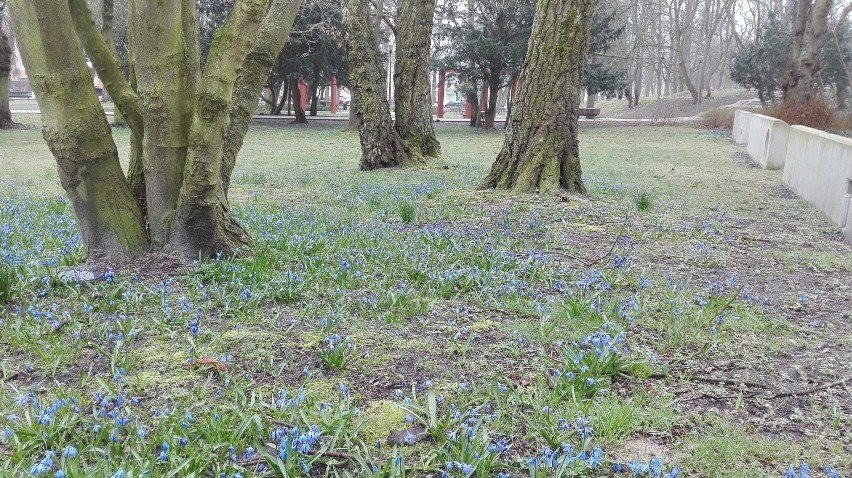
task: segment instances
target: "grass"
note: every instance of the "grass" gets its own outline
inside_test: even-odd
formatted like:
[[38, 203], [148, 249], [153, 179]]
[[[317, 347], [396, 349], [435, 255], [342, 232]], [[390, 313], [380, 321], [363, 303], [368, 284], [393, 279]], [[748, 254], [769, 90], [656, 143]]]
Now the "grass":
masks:
[[[849, 398], [832, 390], [778, 401], [744, 397], [829, 381], [845, 371], [848, 325], [810, 326], [842, 313], [850, 251], [829, 239], [833, 228], [801, 202], [778, 195], [779, 173], [746, 168], [735, 160], [740, 149], [718, 134], [683, 128], [630, 128], [581, 130], [581, 151], [589, 197], [568, 200], [473, 190], [501, 146], [502, 135], [449, 126], [438, 129], [448, 167], [359, 173], [357, 135], [331, 126], [251, 129], [235, 173], [232, 195], [237, 214], [258, 242], [253, 250], [176, 272], [118, 271], [86, 284], [62, 280], [59, 273], [83, 259], [70, 208], [61, 198], [53, 163], [36, 129], [2, 132], [0, 160], [10, 173], [0, 184], [0, 245], [5, 267], [18, 270], [0, 320], [0, 476], [62, 470], [69, 476], [167, 476], [308, 476], [304, 468], [329, 476], [610, 476], [611, 470], [662, 466], [662, 475], [676, 467], [686, 476], [782, 476], [790, 465], [852, 467]], [[428, 439], [405, 445], [406, 433], [424, 429]], [[127, 131], [116, 131], [119, 146], [126, 155]], [[400, 434], [403, 443], [388, 444], [388, 433]]]

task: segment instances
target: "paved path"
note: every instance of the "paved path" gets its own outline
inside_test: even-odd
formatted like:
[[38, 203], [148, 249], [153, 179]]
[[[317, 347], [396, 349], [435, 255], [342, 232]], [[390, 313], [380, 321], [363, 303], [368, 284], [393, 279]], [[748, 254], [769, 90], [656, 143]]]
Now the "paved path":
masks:
[[[580, 118], [580, 123], [604, 123], [623, 124], [627, 123], [632, 124], [686, 123], [696, 120], [698, 117], [680, 117], [660, 119], [635, 119], [598, 117], [594, 119]], [[296, 116], [290, 115], [254, 115], [251, 119], [255, 122], [281, 122], [285, 123], [294, 121]], [[329, 122], [343, 122], [348, 121], [348, 113], [342, 113], [337, 115], [328, 115], [308, 116], [308, 121]], [[435, 118], [435, 123], [462, 124], [467, 124], [470, 120], [466, 118], [447, 118], [439, 119]], [[41, 114], [39, 110], [35, 109], [12, 109], [11, 114]], [[506, 117], [496, 117], [495, 124], [502, 125], [505, 121]], [[114, 116], [113, 111], [105, 110], [106, 116]]]

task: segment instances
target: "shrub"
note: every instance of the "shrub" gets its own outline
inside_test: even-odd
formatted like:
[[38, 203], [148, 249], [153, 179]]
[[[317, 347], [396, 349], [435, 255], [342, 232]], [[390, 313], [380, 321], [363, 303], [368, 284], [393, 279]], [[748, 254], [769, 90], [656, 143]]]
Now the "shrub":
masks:
[[782, 102], [777, 106], [768, 110], [765, 114], [779, 119], [791, 125], [800, 125], [823, 130], [827, 129], [831, 126], [834, 113], [833, 109], [822, 97], [815, 97], [806, 103], [800, 104], [794, 104], [786, 102]]
[[706, 112], [702, 116], [700, 123], [701, 126], [708, 129], [721, 129], [732, 130], [734, 121], [735, 109], [731, 108], [716, 108]]

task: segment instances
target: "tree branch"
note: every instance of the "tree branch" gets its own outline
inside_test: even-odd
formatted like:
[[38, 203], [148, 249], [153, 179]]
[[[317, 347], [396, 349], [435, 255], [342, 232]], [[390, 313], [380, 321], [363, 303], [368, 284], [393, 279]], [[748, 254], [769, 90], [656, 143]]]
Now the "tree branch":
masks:
[[116, 107], [126, 119], [134, 136], [140, 141], [144, 133], [141, 112], [137, 95], [125, 78], [118, 62], [97, 27], [85, 0], [68, 0], [69, 7], [72, 19], [77, 35], [90, 58], [97, 73], [114, 102]]

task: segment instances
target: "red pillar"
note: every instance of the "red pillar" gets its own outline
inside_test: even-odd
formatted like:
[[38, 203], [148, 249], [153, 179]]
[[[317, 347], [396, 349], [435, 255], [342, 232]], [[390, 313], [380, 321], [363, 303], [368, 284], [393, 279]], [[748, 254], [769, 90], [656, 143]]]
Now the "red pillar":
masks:
[[298, 86], [300, 94], [300, 106], [301, 110], [305, 111], [306, 109], [307, 86], [304, 79], [300, 79]]
[[488, 106], [488, 102], [489, 90], [487, 81], [483, 81], [483, 87], [481, 96], [480, 107], [480, 112], [485, 112]]
[[511, 89], [511, 100], [512, 98], [513, 102], [516, 97], [518, 85], [518, 81], [517, 79], [513, 81]]
[[331, 80], [330, 93], [331, 98], [330, 110], [332, 114], [337, 114], [338, 98], [337, 83], [336, 76], [332, 76]]
[[472, 105], [470, 99], [470, 97], [466, 95], [465, 101], [464, 118], [470, 118], [472, 113]]
[[446, 74], [445, 70], [441, 70], [439, 74], [437, 106], [437, 118], [442, 119], [444, 115], [445, 86]]

